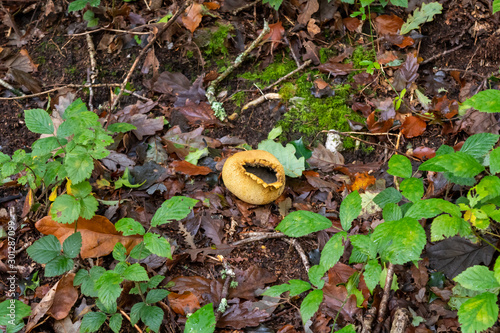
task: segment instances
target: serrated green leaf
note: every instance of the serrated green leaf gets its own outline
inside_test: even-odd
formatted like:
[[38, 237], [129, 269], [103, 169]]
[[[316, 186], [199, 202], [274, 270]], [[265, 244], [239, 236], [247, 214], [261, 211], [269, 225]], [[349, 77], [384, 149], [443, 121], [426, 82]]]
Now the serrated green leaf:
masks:
[[126, 253], [126, 249], [124, 245], [122, 243], [118, 242], [117, 242], [114, 247], [112, 254], [113, 258], [116, 260], [121, 261], [125, 261], [127, 256]]
[[408, 0], [391, 0], [391, 4], [395, 6], [399, 6], [401, 7], [408, 8]]
[[378, 249], [382, 259], [389, 261], [394, 264], [403, 264], [410, 261], [419, 260], [424, 247], [426, 243], [426, 235], [424, 230], [415, 218], [404, 217], [403, 219], [395, 221], [387, 221], [381, 224], [376, 227], [372, 236], [373, 241], [377, 243]]
[[492, 6], [492, 13], [494, 14], [500, 11], [500, 0], [494, 0]]
[[127, 262], [122, 261], [122, 262], [117, 263], [113, 271], [119, 274], [123, 277], [123, 274], [128, 267], [128, 266]]
[[144, 243], [145, 242], [142, 242], [140, 243], [134, 247], [130, 253], [130, 257], [135, 259], [137, 260], [141, 260], [151, 255], [151, 253], [146, 247]]
[[281, 5], [283, 0], [262, 0], [263, 5], [264, 4], [268, 3], [271, 7], [277, 11]]
[[140, 318], [141, 310], [146, 306], [148, 306], [143, 302], [139, 302], [135, 304], [134, 305], [130, 312], [130, 321], [132, 325], [138, 324], [137, 323]]
[[494, 272], [489, 270], [488, 267], [480, 265], [476, 265], [468, 268], [453, 279], [455, 281], [459, 283], [464, 287], [471, 290], [478, 291], [484, 291], [488, 289], [491, 289], [500, 287], [500, 284], [494, 276]]
[[46, 111], [42, 109], [34, 109], [30, 110], [24, 110], [25, 115], [25, 119], [26, 125], [31, 132], [39, 134], [54, 134], [54, 126], [52, 120]]
[[274, 155], [280, 162], [283, 166], [287, 176], [294, 178], [300, 177], [305, 169], [305, 160], [303, 156], [297, 159], [295, 155], [296, 149], [292, 144], [288, 144], [284, 148], [281, 143], [278, 143], [271, 140], [265, 140], [258, 144], [258, 149], [266, 151]]
[[296, 296], [302, 293], [311, 289], [311, 284], [305, 281], [300, 280], [296, 279], [291, 279], [293, 280], [289, 280], [290, 289], [290, 293], [289, 296], [292, 297]]
[[431, 228], [431, 241], [437, 241], [460, 234], [461, 238], [470, 235], [472, 231], [471, 230], [470, 224], [460, 217], [453, 217], [447, 214], [443, 214], [435, 218], [432, 223]]
[[58, 239], [53, 235], [49, 235], [43, 237], [32, 244], [27, 250], [28, 255], [35, 261], [40, 264], [45, 264], [47, 263], [56, 257], [61, 253], [61, 245]]
[[327, 218], [319, 214], [308, 211], [301, 210], [290, 213], [286, 216], [275, 229], [282, 232], [289, 237], [301, 237], [309, 234], [315, 232], [326, 229], [332, 226], [332, 222]]
[[392, 221], [401, 219], [403, 216], [403, 214], [400, 207], [396, 204], [392, 203], [389, 203], [385, 205], [385, 206], [382, 213], [383, 213], [383, 217], [384, 221]]
[[325, 281], [321, 279], [323, 278], [323, 277], [326, 272], [323, 266], [319, 265], [314, 265], [309, 269], [308, 273], [309, 281], [315, 286], [320, 289], [324, 287]]
[[147, 273], [144, 267], [142, 267], [138, 262], [127, 267], [123, 273], [123, 277], [128, 280], [133, 281], [147, 281], [149, 278]]
[[166, 257], [172, 260], [171, 250], [169, 242], [164, 238], [157, 234], [148, 232], [144, 236], [144, 243], [146, 248], [152, 253], [162, 257]]
[[456, 153], [437, 156], [425, 162], [420, 165], [419, 170], [426, 171], [444, 172], [447, 171], [458, 177], [467, 178], [474, 177], [485, 169], [474, 157], [462, 152], [456, 152]]
[[122, 287], [120, 285], [124, 279], [119, 274], [113, 271], [106, 271], [99, 277], [95, 283], [95, 287], [97, 290], [99, 299], [105, 307], [111, 307], [115, 303], [117, 299], [120, 295], [122, 291]]
[[401, 182], [400, 187], [403, 196], [404, 196], [409, 200], [413, 202], [415, 202], [421, 199], [424, 193], [424, 186], [422, 180], [417, 178], [407, 178]]
[[164, 202], [161, 206], [156, 212], [152, 219], [151, 224], [154, 228], [155, 227], [177, 220], [181, 220], [185, 218], [191, 211], [198, 201], [198, 200], [182, 196], [174, 196]]
[[77, 146], [71, 152], [67, 153], [64, 159], [64, 166], [69, 178], [73, 184], [77, 184], [80, 182], [90, 178], [92, 172], [94, 168], [94, 161], [85, 148]]
[[489, 156], [490, 170], [490, 171], [493, 175], [499, 173], [500, 171], [500, 147], [499, 147], [492, 150]]
[[280, 297], [281, 294], [285, 292], [290, 291], [290, 285], [286, 283], [285, 284], [277, 285], [271, 287], [266, 290], [262, 295], [272, 297]]
[[90, 195], [80, 200], [81, 209], [80, 210], [80, 216], [84, 218], [89, 220], [96, 215], [95, 214], [96, 210], [97, 212], [98, 206], [99, 204], [97, 200], [93, 195]]
[[386, 171], [390, 174], [399, 177], [406, 178], [410, 178], [412, 174], [412, 168], [410, 160], [405, 156], [401, 155], [393, 155], [389, 161], [388, 163], [389, 169]]
[[402, 197], [401, 193], [394, 188], [393, 187], [389, 187], [380, 192], [373, 200], [379, 207], [383, 209], [387, 203], [397, 203], [401, 201]]
[[430, 198], [432, 199], [421, 200], [414, 203], [408, 210], [404, 216], [414, 218], [418, 220], [424, 218], [432, 218], [444, 212], [448, 213], [453, 216], [458, 217], [462, 216], [461, 212], [458, 206], [452, 203], [442, 199], [436, 198]]
[[[68, 7], [68, 12], [78, 11], [84, 9], [87, 4], [87, 3], [92, 7], [96, 7], [100, 4], [100, 0], [76, 0], [72, 2], [71, 2]], [[82, 101], [79, 99], [78, 99], [78, 100]], [[73, 102], [74, 103], [77, 101]]]
[[156, 288], [165, 278], [164, 276], [160, 275], [156, 275], [152, 277], [151, 277], [147, 284], [147, 287], [151, 289]]
[[[20, 301], [15, 299], [8, 299], [0, 303], [0, 325], [5, 326], [13, 326], [9, 322], [13, 321], [15, 324], [22, 323], [24, 326], [23, 319], [31, 314], [31, 307]], [[14, 312], [10, 311], [15, 308]], [[13, 315], [13, 317], [10, 316]]]
[[157, 332], [159, 331], [164, 315], [164, 313], [162, 309], [156, 306], [152, 306], [146, 305], [144, 306], [143, 306], [140, 313], [140, 317], [141, 319], [152, 331]]
[[61, 142], [61, 145], [65, 145], [68, 141], [66, 139], [62, 139], [58, 140], [56, 137], [52, 136], [48, 137], [39, 139], [33, 143], [32, 148], [33, 157], [34, 156], [41, 156], [49, 153], [56, 149], [61, 147], [60, 144]]
[[379, 284], [379, 281], [382, 270], [382, 268], [376, 259], [371, 259], [373, 260], [369, 260], [365, 266], [365, 269], [363, 274], [366, 285], [371, 293], [373, 293], [374, 288]]
[[74, 286], [78, 286], [82, 284], [83, 284], [84, 281], [90, 277], [90, 276], [87, 270], [85, 269], [80, 269], [75, 275], [73, 283]]
[[107, 318], [105, 313], [100, 312], [89, 312], [83, 316], [81, 323], [80, 330], [81, 333], [91, 332], [95, 332], [98, 331]]
[[500, 108], [500, 90], [493, 89], [489, 89], [480, 92], [465, 101], [460, 108], [461, 111], [466, 109], [473, 108], [482, 112], [493, 113], [499, 112]]
[[123, 218], [118, 221], [115, 225], [116, 230], [122, 232], [124, 236], [137, 235], [144, 235], [145, 231], [144, 227], [138, 222], [131, 218]]
[[198, 310], [189, 317], [186, 322], [184, 333], [213, 333], [215, 330], [216, 320], [213, 309], [213, 304], [209, 303]]
[[51, 207], [50, 212], [52, 219], [60, 223], [71, 223], [75, 221], [79, 218], [80, 214], [81, 208], [80, 202], [76, 200], [76, 198], [67, 194], [62, 195], [57, 197]]
[[77, 198], [83, 198], [89, 195], [92, 191], [92, 187], [88, 181], [84, 181], [77, 184], [71, 184], [71, 195], [72, 195]]
[[167, 297], [170, 292], [168, 290], [162, 289], [153, 289], [149, 291], [146, 298], [146, 303], [150, 304], [158, 302], [162, 300], [166, 297]]
[[46, 264], [44, 273], [46, 277], [51, 277], [60, 275], [72, 269], [74, 265], [74, 261], [71, 259], [63, 255], [58, 255], [53, 259]]
[[359, 235], [353, 235], [349, 237], [350, 241], [354, 248], [358, 249], [361, 253], [368, 257], [368, 258], [373, 259], [376, 257], [377, 253], [377, 244], [371, 240], [370, 236], [358, 234]]
[[500, 257], [497, 257], [494, 267], [494, 276], [499, 284], [500, 282]]
[[320, 265], [327, 271], [335, 265], [343, 254], [344, 252], [343, 238], [347, 237], [347, 232], [338, 232], [330, 238], [324, 247], [321, 253], [320, 261]]
[[477, 193], [480, 197], [482, 202], [487, 202], [495, 198], [500, 196], [500, 178], [493, 176], [484, 176], [481, 180], [475, 187]]
[[136, 130], [137, 129], [136, 126], [133, 125], [128, 123], [114, 123], [110, 125], [107, 127], [108, 131], [116, 133], [124, 133], [132, 130]]
[[353, 324], [350, 324], [337, 331], [335, 332], [338, 333], [356, 333], [356, 332], [355, 328]]
[[472, 156], [477, 159], [480, 159], [490, 152], [498, 140], [499, 136], [495, 134], [489, 133], [479, 133], [471, 136], [465, 141], [460, 151], [461, 152], [468, 154]]
[[[413, 15], [409, 15], [407, 21], [402, 25], [400, 33], [403, 35], [409, 33], [411, 30], [418, 29], [421, 24], [432, 21], [435, 15], [441, 14], [443, 8], [441, 4], [437, 2], [431, 2], [427, 4], [423, 3], [421, 7], [414, 10]], [[391, 0], [393, 5], [395, 0]]]
[[115, 313], [109, 320], [109, 326], [113, 332], [118, 333], [122, 332], [121, 331], [122, 324], [123, 318], [121, 314], [119, 313]]
[[499, 310], [497, 303], [497, 296], [490, 292], [486, 292], [470, 299], [463, 303], [458, 311], [458, 318], [459, 322], [462, 326], [461, 327], [462, 332], [469, 333], [481, 332], [491, 327], [497, 321]]
[[75, 258], [80, 252], [80, 251], [82, 244], [82, 236], [80, 232], [76, 232], [69, 236], [63, 243], [63, 251], [66, 256], [70, 258]]
[[304, 299], [300, 307], [300, 311], [303, 324], [305, 325], [307, 321], [311, 319], [318, 309], [323, 299], [323, 291], [318, 289], [317, 289], [310, 292]]
[[361, 201], [362, 201], [358, 191], [354, 191], [345, 197], [340, 206], [339, 215], [342, 227], [346, 232], [350, 229], [352, 225], [352, 221], [358, 217], [361, 212], [362, 208]]

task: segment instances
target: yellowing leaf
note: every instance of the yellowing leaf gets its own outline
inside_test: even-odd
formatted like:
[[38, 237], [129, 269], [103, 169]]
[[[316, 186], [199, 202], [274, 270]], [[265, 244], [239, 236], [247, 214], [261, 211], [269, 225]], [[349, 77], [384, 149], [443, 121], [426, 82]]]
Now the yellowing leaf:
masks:
[[50, 201], [54, 201], [56, 199], [57, 195], [58, 186], [57, 186], [55, 187], [54, 187], [49, 197], [49, 199]]

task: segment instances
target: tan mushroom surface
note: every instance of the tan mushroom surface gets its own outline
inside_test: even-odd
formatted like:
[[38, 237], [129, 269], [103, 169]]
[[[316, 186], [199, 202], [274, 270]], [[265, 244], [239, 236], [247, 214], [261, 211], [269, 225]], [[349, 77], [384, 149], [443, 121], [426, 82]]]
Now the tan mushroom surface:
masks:
[[257, 150], [250, 150], [236, 153], [227, 159], [222, 170], [222, 177], [226, 188], [241, 200], [251, 204], [262, 205], [272, 202], [278, 198], [284, 192], [285, 178], [284, 168], [276, 157], [267, 151]]

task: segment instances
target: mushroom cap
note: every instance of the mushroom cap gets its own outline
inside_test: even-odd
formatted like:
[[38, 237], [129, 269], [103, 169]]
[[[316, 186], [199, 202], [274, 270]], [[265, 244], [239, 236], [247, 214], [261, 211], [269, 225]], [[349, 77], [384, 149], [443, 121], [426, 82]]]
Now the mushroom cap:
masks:
[[[257, 150], [250, 150], [236, 153], [227, 159], [223, 167], [222, 176], [226, 188], [241, 200], [251, 204], [260, 205], [269, 203], [277, 199], [284, 192], [285, 178], [284, 168], [276, 157], [267, 151]], [[271, 173], [275, 174], [275, 181], [270, 184], [257, 175], [244, 169], [249, 167], [266, 169]]]

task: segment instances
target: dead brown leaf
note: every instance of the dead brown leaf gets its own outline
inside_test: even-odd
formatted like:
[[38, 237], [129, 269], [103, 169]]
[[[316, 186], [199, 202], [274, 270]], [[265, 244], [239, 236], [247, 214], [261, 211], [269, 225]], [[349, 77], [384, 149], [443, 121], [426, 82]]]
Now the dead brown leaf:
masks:
[[273, 24], [269, 24], [270, 32], [264, 36], [264, 39], [270, 41], [272, 46], [272, 49], [275, 49], [279, 44], [282, 41], [285, 30], [280, 21], [277, 22]]
[[387, 133], [392, 126], [394, 119], [390, 119], [386, 120], [377, 119], [376, 116], [377, 111], [374, 111], [368, 116], [367, 121], [367, 127], [370, 131], [372, 133]]
[[68, 316], [79, 296], [79, 294], [75, 287], [73, 286], [73, 282], [75, 275], [74, 273], [68, 273], [60, 280], [57, 286], [52, 305], [49, 309], [47, 313], [57, 320], [61, 320]]
[[334, 153], [327, 149], [323, 145], [320, 144], [313, 150], [312, 155], [307, 161], [313, 168], [317, 168], [324, 172], [330, 172], [336, 167], [344, 164], [344, 157], [338, 152]]
[[187, 291], [194, 294], [201, 304], [213, 303], [218, 304], [220, 301], [222, 290], [223, 285], [219, 281], [215, 279], [209, 279], [199, 276], [180, 276], [171, 280], [175, 285], [169, 289], [171, 289], [179, 294], [183, 294]]
[[[77, 231], [81, 232], [82, 238], [82, 246], [80, 254], [83, 259], [94, 257], [102, 257], [111, 253], [116, 243], [120, 242], [124, 245], [128, 252], [142, 241], [142, 236], [124, 236], [116, 230], [113, 224], [108, 219], [103, 216], [96, 215], [90, 220], [79, 218], [77, 221]], [[37, 230], [46, 235], [52, 234], [57, 237], [62, 244], [66, 238], [75, 232], [75, 224], [62, 224], [55, 221], [48, 215], [35, 223]]]
[[412, 116], [407, 117], [403, 123], [401, 129], [402, 127], [402, 132], [405, 137], [408, 138], [412, 138], [418, 136], [420, 136], [425, 131], [427, 123], [420, 118], [416, 116], [410, 115]]
[[247, 301], [241, 304], [238, 298], [228, 301], [229, 307], [226, 311], [217, 322], [216, 327], [223, 328], [227, 326], [237, 329], [241, 329], [250, 326], [255, 326], [269, 318], [270, 314], [263, 310], [258, 309], [253, 306], [254, 303], [250, 301]]
[[335, 77], [335, 76], [342, 75], [346, 75], [350, 73], [353, 68], [352, 63], [345, 64], [337, 62], [332, 62], [330, 59], [329, 61], [325, 63], [320, 65], [317, 67], [321, 72], [326, 73]]
[[236, 275], [235, 279], [238, 283], [237, 288], [230, 288], [228, 298], [241, 298], [249, 300], [256, 300], [256, 296], [255, 293], [257, 289], [263, 289], [266, 284], [272, 283], [277, 280], [277, 276], [272, 273], [264, 268], [262, 268], [255, 266], [251, 266], [244, 271], [236, 269]]
[[141, 73], [146, 74], [148, 74], [151, 66], [153, 73], [153, 77], [157, 77], [158, 76], [159, 62], [155, 54], [154, 49], [150, 49], [147, 54], [146, 58], [145, 58], [143, 66], [141, 70]]
[[413, 156], [422, 160], [429, 159], [435, 156], [436, 154], [434, 149], [432, 148], [421, 146], [422, 147], [418, 147], [413, 150]]
[[200, 304], [198, 298], [194, 294], [189, 291], [180, 294], [172, 292], [168, 295], [168, 300], [170, 306], [174, 312], [183, 316], [186, 316], [187, 313], [193, 313], [200, 308]]
[[317, 12], [319, 8], [319, 4], [317, 0], [308, 0], [305, 6], [297, 18], [297, 20], [300, 24], [307, 25], [311, 18], [313, 14]]
[[343, 23], [348, 30], [352, 32], [356, 32], [361, 25], [361, 21], [358, 18], [352, 17], [346, 17], [348, 18], [343, 18]]
[[201, 125], [205, 126], [220, 125], [220, 121], [215, 117], [214, 112], [209, 104], [205, 102], [201, 102], [198, 104], [187, 99], [185, 106], [178, 107], [177, 109], [187, 120], [191, 126], [197, 126]]
[[381, 15], [377, 17], [376, 17], [374, 21], [378, 33], [382, 35], [387, 34], [398, 34], [404, 22], [403, 20], [395, 15]]
[[193, 33], [197, 28], [201, 22], [202, 18], [202, 14], [203, 6], [198, 3], [194, 3], [186, 9], [185, 14], [181, 16], [182, 23], [183, 23], [185, 27]]
[[212, 172], [212, 171], [209, 167], [203, 166], [198, 166], [186, 161], [174, 161], [169, 165], [173, 167], [175, 171], [183, 174], [191, 176], [202, 175], [206, 175]]
[[189, 154], [192, 148], [197, 149], [204, 149], [207, 145], [211, 148], [216, 148], [221, 145], [219, 141], [202, 135], [205, 127], [200, 127], [190, 132], [182, 133], [181, 129], [177, 126], [175, 126], [170, 129], [167, 132], [161, 139], [168, 153], [176, 153], [179, 158], [183, 158]]
[[144, 114], [134, 114], [130, 119], [130, 123], [137, 127], [133, 132], [136, 137], [140, 140], [142, 140], [144, 136], [153, 135], [158, 131], [162, 130], [164, 126], [164, 117], [152, 118], [148, 118], [148, 116]]
[[350, 191], [361, 190], [359, 189], [364, 190], [371, 185], [375, 184], [376, 180], [376, 178], [368, 173], [369, 172], [364, 172], [362, 173], [355, 173], [354, 177], [354, 181], [352, 183], [349, 187]]

